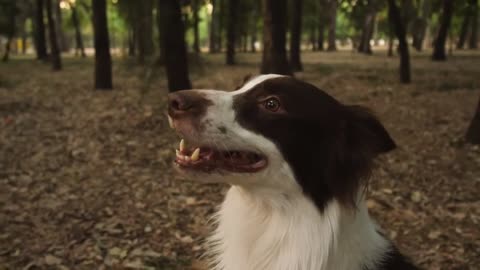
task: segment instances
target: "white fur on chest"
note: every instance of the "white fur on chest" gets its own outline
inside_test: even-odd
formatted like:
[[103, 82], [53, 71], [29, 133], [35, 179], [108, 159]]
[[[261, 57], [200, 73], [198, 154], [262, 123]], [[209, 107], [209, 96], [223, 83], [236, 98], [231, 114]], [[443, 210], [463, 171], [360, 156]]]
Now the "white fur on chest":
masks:
[[242, 188], [233, 186], [229, 191], [216, 217], [218, 226], [214, 234], [210, 239], [213, 249], [210, 254], [214, 257], [214, 270], [325, 270], [329, 269], [342, 270], [359, 270], [366, 266], [372, 269], [389, 248], [389, 243], [376, 232], [376, 227], [370, 219], [364, 206], [360, 205], [357, 213], [346, 209], [334, 200], [326, 208], [323, 213], [319, 212], [313, 203], [301, 193], [294, 195], [252, 193]]

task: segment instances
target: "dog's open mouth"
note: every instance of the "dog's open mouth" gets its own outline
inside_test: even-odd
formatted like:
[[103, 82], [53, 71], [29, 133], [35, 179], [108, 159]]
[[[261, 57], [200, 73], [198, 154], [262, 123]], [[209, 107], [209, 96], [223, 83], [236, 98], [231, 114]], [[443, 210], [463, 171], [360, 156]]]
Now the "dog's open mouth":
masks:
[[175, 163], [179, 165], [181, 168], [201, 171], [206, 172], [210, 172], [217, 169], [240, 173], [251, 173], [259, 171], [267, 166], [267, 161], [265, 157], [260, 154], [252, 152], [231, 150], [223, 151], [208, 147], [195, 147], [187, 148], [185, 141], [182, 138], [179, 147], [176, 151], [176, 156]]

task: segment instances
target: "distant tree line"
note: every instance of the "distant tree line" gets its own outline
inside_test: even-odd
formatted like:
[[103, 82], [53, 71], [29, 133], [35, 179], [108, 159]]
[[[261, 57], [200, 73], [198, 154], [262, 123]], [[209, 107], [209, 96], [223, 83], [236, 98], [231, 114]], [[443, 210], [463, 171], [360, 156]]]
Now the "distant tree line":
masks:
[[[32, 38], [37, 59], [51, 63], [53, 70], [62, 70], [61, 52], [69, 52], [73, 42], [76, 54], [86, 58], [86, 47], [93, 47], [95, 52], [95, 89], [112, 89], [111, 49], [119, 49], [142, 65], [148, 62], [165, 66], [170, 91], [192, 88], [188, 68], [188, 57], [199, 57], [201, 53], [224, 53], [226, 65], [237, 65], [236, 52], [262, 52], [261, 73], [293, 74], [302, 70], [301, 51], [306, 50], [335, 52], [339, 46], [349, 44], [357, 53], [374, 54], [373, 46], [388, 43], [387, 55], [392, 56], [398, 51], [400, 62], [400, 81], [408, 84], [411, 80], [409, 49], [421, 51], [426, 47], [432, 48], [432, 61], [445, 61], [454, 44], [457, 49], [478, 49], [479, 4], [477, 0], [267, 0], [78, 0], [0, 0], [0, 34], [3, 45], [3, 60], [8, 61], [13, 45], [16, 54], [26, 53], [27, 39]], [[470, 126], [467, 138], [471, 141], [480, 140], [480, 129], [478, 120]], [[475, 120], [480, 118], [480, 103]], [[67, 30], [73, 30], [73, 35], [69, 39]], [[19, 38], [22, 46], [16, 45]]]

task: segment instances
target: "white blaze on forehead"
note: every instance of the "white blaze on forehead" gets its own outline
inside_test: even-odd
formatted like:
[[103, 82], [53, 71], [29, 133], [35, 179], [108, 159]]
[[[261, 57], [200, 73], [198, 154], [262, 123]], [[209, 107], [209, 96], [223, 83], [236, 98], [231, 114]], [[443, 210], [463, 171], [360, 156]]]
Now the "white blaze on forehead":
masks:
[[274, 74], [267, 74], [263, 75], [260, 75], [247, 82], [246, 84], [239, 89], [233, 92], [235, 94], [240, 94], [245, 92], [249, 90], [259, 84], [265, 81], [273, 78], [284, 77], [284, 75]]

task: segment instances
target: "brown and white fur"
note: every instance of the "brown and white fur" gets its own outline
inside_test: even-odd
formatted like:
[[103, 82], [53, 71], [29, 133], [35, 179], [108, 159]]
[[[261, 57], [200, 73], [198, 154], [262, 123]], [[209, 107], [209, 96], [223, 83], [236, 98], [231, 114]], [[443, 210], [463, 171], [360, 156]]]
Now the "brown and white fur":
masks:
[[365, 181], [371, 171], [373, 159], [379, 154], [392, 150], [396, 145], [378, 120], [367, 110], [361, 107], [344, 105], [314, 86], [289, 77], [271, 74], [258, 76], [232, 92], [209, 90], [190, 90], [169, 94], [169, 121], [191, 149], [184, 145], [177, 151], [176, 166], [182, 174], [197, 181], [227, 183], [231, 186], [218, 212], [214, 217], [217, 226], [209, 241], [211, 248], [208, 255], [212, 258], [212, 269], [221, 270], [348, 270], [417, 269], [400, 254], [389, 240], [384, 237], [370, 217], [364, 202]]

